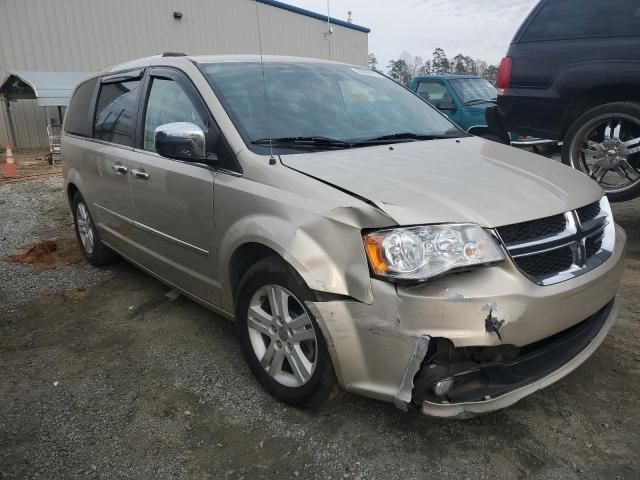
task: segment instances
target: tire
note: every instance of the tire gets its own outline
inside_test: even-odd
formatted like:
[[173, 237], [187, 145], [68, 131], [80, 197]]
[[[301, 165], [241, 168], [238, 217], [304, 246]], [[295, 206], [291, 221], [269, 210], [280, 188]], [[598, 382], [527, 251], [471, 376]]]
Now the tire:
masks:
[[[562, 151], [562, 162], [590, 176], [599, 183], [611, 201], [619, 202], [637, 198], [640, 194], [640, 105], [632, 102], [612, 102], [591, 109], [584, 113], [570, 126], [565, 135]], [[617, 178], [623, 183], [615, 183]]]
[[[85, 201], [79, 191], [74, 194], [72, 201], [72, 210], [77, 241], [84, 256], [91, 265], [98, 266], [104, 265], [113, 261], [115, 257], [114, 253], [110, 250], [102, 243], [98, 232], [96, 228]], [[87, 244], [88, 238], [91, 238], [91, 242]]]
[[478, 136], [485, 139], [491, 141], [502, 144], [506, 144], [503, 138], [502, 139], [499, 135], [492, 133], [484, 133]]
[[[337, 397], [339, 391], [324, 337], [312, 313], [304, 304], [304, 300], [315, 300], [315, 296], [294, 269], [278, 257], [268, 257], [257, 262], [244, 274], [237, 289], [236, 312], [236, 331], [243, 354], [251, 370], [263, 388], [280, 401], [290, 404], [306, 406], [317, 406]], [[286, 331], [294, 318], [305, 323], [304, 330], [294, 327], [297, 335], [314, 336], [314, 341], [306, 340], [296, 343], [291, 336], [285, 340]], [[272, 302], [284, 293], [290, 295], [286, 302], [288, 313], [281, 316], [273, 312]], [[306, 363], [312, 364], [312, 368], [304, 368], [308, 378], [296, 374], [293, 364], [310, 366]], [[261, 360], [272, 363], [267, 367], [261, 364]], [[302, 361], [300, 355], [305, 355], [307, 362]], [[253, 312], [249, 319], [249, 309]], [[294, 345], [293, 350], [288, 347]], [[278, 349], [278, 340], [281, 345]]]

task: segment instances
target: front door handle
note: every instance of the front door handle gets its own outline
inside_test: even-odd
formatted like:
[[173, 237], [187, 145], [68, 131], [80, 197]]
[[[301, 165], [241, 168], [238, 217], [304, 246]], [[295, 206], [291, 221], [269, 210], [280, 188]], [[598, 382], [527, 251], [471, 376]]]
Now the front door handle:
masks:
[[148, 180], [149, 178], [149, 174], [145, 171], [144, 170], [132, 169], [131, 172], [137, 179], [144, 180]]
[[125, 166], [119, 163], [117, 163], [112, 165], [112, 168], [117, 174], [122, 175], [126, 174], [128, 172], [128, 168]]

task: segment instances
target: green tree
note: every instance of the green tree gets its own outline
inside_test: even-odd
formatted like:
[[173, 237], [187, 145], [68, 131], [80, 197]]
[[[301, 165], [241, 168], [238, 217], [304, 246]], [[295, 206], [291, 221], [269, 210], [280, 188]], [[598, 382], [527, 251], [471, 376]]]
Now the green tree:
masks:
[[369, 53], [368, 58], [368, 67], [372, 70], [377, 70], [378, 66], [378, 62], [377, 58], [374, 53]]
[[397, 82], [407, 86], [409, 85], [412, 79], [408, 66], [405, 60], [401, 59], [391, 60], [388, 65], [388, 75]]
[[419, 76], [426, 76], [431, 74], [431, 61], [427, 60], [422, 63], [422, 65], [417, 69], [416, 74]]
[[494, 65], [488, 65], [482, 74], [483, 77], [487, 80], [494, 85], [497, 81], [498, 73], [498, 69], [499, 68]]
[[442, 48], [439, 47], [434, 50], [431, 66], [432, 74], [440, 75], [450, 73], [451, 69], [450, 62]]
[[466, 62], [467, 57], [459, 53], [452, 59], [452, 67], [453, 73], [458, 74], [469, 74], [468, 68], [467, 61]]

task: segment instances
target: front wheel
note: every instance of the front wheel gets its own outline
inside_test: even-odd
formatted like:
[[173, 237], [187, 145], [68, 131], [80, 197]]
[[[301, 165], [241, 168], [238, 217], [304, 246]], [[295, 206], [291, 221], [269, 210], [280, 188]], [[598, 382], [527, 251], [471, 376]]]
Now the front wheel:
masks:
[[242, 351], [253, 373], [265, 389], [280, 401], [295, 404], [310, 404], [324, 401], [336, 391], [335, 379], [324, 337], [312, 313], [303, 301], [313, 299], [313, 293], [291, 267], [279, 258], [269, 257], [254, 264], [243, 277], [238, 288], [236, 315], [236, 329]]
[[578, 118], [569, 129], [565, 135], [561, 161], [586, 174], [599, 183], [611, 201], [624, 201], [640, 196], [640, 105], [627, 102], [614, 102], [591, 109]]

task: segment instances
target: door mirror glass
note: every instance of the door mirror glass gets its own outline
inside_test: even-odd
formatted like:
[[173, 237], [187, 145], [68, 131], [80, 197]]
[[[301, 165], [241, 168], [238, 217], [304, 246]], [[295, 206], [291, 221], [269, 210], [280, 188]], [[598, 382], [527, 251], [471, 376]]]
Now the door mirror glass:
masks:
[[180, 160], [189, 161], [207, 161], [206, 149], [205, 134], [201, 127], [189, 122], [175, 122], [160, 125], [155, 130], [154, 135], [156, 152], [164, 157]]
[[435, 106], [440, 110], [456, 110], [456, 106], [455, 103], [451, 102], [442, 102], [440, 103], [439, 103]]

